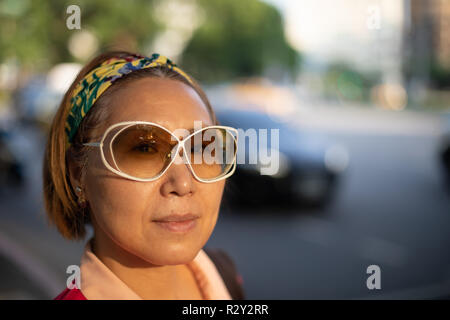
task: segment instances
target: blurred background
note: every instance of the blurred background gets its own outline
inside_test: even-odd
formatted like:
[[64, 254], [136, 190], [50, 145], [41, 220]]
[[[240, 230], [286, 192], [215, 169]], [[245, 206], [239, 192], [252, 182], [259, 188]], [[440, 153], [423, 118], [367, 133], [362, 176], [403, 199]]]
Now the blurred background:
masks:
[[[222, 123], [241, 128], [280, 128], [280, 170], [274, 175], [261, 175], [262, 163], [239, 165], [235, 175], [228, 180], [218, 224], [207, 246], [224, 248], [232, 256], [243, 278], [248, 299], [387, 299], [450, 298], [450, 0], [300, 0], [210, 0], [56, 1], [0, 0], [0, 299], [52, 299], [66, 286], [66, 267], [78, 263], [85, 243], [65, 241], [47, 222], [43, 208], [41, 170], [45, 138], [53, 115], [64, 93], [79, 70], [92, 57], [103, 50], [122, 49], [148, 54], [157, 52], [168, 56], [203, 84]], [[381, 290], [369, 290], [366, 285], [369, 265], [379, 265], [381, 272]], [[79, 28], [70, 28], [77, 22], [69, 5], [77, 5], [80, 11]]]

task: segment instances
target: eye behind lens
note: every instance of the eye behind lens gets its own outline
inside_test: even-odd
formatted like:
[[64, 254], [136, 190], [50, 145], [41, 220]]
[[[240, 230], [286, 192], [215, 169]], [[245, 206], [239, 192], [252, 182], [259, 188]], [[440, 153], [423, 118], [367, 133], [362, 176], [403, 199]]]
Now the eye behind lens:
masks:
[[157, 148], [156, 148], [151, 144], [140, 144], [132, 148], [133, 151], [137, 151], [143, 153], [147, 153], [154, 154], [158, 152]]

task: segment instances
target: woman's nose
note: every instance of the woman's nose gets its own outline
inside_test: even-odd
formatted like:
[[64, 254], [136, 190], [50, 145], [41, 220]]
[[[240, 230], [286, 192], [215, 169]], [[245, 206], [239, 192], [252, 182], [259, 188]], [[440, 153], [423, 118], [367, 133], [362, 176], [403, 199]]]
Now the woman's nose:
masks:
[[180, 158], [175, 160], [170, 167], [163, 176], [165, 180], [161, 186], [161, 192], [163, 196], [172, 196], [170, 195], [184, 196], [192, 194], [195, 192], [195, 187], [194, 178], [182, 157], [181, 152], [175, 156]]

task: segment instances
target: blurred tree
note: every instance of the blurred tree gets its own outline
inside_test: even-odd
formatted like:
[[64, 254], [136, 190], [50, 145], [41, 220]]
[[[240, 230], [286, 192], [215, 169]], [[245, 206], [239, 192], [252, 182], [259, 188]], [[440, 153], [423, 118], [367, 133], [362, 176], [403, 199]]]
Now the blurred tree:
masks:
[[258, 0], [199, 0], [198, 4], [202, 8], [204, 17], [203, 23], [196, 31], [184, 51], [182, 63], [185, 68], [201, 80], [211, 82], [227, 80], [237, 77], [257, 76], [264, 75], [268, 68], [283, 68], [292, 76], [297, 75], [300, 59], [299, 53], [294, 50], [286, 41], [283, 29], [282, 19], [278, 10], [270, 5]]
[[431, 63], [430, 74], [430, 78], [432, 86], [439, 89], [450, 89], [450, 68], [446, 67], [435, 58], [433, 58]]
[[[114, 49], [134, 50], [147, 54], [156, 36], [164, 31], [165, 25], [155, 17], [155, 4], [161, 0], [137, 0], [121, 1], [99, 0], [94, 1], [82, 0], [45, 0], [41, 1], [21, 0], [0, 0], [0, 62], [11, 58], [16, 59], [21, 67], [36, 72], [45, 71], [56, 63], [76, 61], [84, 63], [93, 53], [84, 58], [80, 55], [75, 55], [70, 44], [75, 34], [86, 31], [94, 37], [97, 44], [97, 50]], [[204, 14], [203, 22], [193, 35], [182, 55], [182, 60], [177, 62], [201, 80], [214, 81], [221, 81], [243, 76], [258, 76], [274, 70], [280, 70], [294, 76], [298, 70], [299, 54], [287, 44], [284, 35], [281, 15], [275, 8], [258, 0], [196, 0], [197, 5]], [[66, 19], [71, 15], [66, 12], [68, 5], [78, 5], [81, 10], [81, 30], [69, 30], [66, 25]], [[87, 44], [86, 38], [80, 37], [74, 46], [83, 49]]]
[[81, 10], [81, 30], [88, 30], [97, 38], [100, 48], [138, 50], [138, 46], [148, 44], [160, 27], [154, 22], [152, 11], [153, 0], [138, 0], [120, 1], [98, 0], [94, 1], [82, 0], [47, 0], [41, 1], [19, 0], [0, 0], [0, 61], [12, 57], [20, 61], [22, 66], [31, 65], [35, 70], [44, 69], [59, 62], [75, 60], [69, 51], [68, 46], [69, 39], [80, 30], [69, 30], [66, 25], [66, 19], [71, 15], [65, 12], [68, 6], [74, 4], [78, 5]]
[[323, 77], [324, 85], [324, 93], [327, 98], [363, 102], [368, 102], [370, 98], [370, 89], [376, 84], [380, 82], [381, 76], [380, 72], [367, 73], [369, 72], [362, 72], [344, 62], [335, 61], [328, 66]]

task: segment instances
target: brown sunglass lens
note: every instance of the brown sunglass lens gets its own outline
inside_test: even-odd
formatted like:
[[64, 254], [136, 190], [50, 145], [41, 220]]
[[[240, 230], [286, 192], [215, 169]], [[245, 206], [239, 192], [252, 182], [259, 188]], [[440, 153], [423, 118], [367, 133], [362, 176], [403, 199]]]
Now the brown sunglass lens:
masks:
[[228, 173], [231, 169], [233, 167], [236, 150], [236, 141], [233, 135], [228, 130], [221, 128], [205, 128], [205, 129], [197, 133], [188, 140], [186, 140], [185, 147], [189, 155], [188, 155], [193, 170], [198, 177], [202, 179], [209, 180], [218, 178]]
[[112, 152], [111, 159], [113, 163], [111, 166], [115, 167], [122, 172], [134, 177], [145, 179], [152, 178], [158, 175], [167, 167], [171, 160], [171, 152], [176, 143], [170, 133], [156, 126], [144, 124], [136, 124], [119, 131], [111, 141]]

